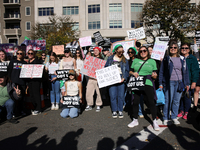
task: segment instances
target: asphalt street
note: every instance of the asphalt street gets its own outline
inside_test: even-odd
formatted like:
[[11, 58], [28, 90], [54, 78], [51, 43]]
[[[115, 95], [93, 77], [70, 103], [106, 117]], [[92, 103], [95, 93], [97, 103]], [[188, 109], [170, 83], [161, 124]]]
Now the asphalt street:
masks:
[[[51, 111], [49, 107], [45, 109], [43, 113], [37, 116], [30, 115], [23, 117], [18, 117], [19, 123], [17, 124], [12, 124], [5, 121], [1, 121], [0, 128], [0, 150], [11, 150], [15, 149], [20, 150], [32, 150], [36, 149], [41, 150], [106, 150], [112, 150], [117, 148], [128, 140], [130, 141], [142, 130], [147, 128], [151, 122], [148, 114], [144, 119], [139, 119], [139, 126], [132, 128], [128, 128], [127, 126], [131, 121], [131, 119], [127, 112], [124, 112], [124, 119], [114, 119], [112, 118], [110, 106], [104, 106], [99, 113], [95, 112], [95, 108], [89, 112], [84, 111], [79, 117], [73, 119], [69, 118], [61, 118], [60, 115], [61, 110]], [[142, 149], [147, 150], [200, 150], [200, 128], [197, 124], [195, 118], [200, 112], [195, 112], [187, 123], [184, 119], [178, 119], [182, 124], [177, 126], [173, 125], [169, 126], [161, 133], [153, 139], [149, 138], [145, 139], [146, 144]], [[137, 145], [141, 144], [145, 141], [135, 140], [131, 147], [129, 147], [130, 150], [137, 149]]]

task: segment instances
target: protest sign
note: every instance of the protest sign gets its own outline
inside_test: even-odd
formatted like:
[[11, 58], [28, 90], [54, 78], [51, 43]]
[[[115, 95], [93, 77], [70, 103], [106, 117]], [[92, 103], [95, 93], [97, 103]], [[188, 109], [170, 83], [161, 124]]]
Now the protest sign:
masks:
[[19, 49], [25, 52], [26, 52], [26, 46], [16, 46], [15, 44], [7, 43], [5, 44], [0, 44], [0, 50], [4, 50], [7, 54], [8, 56], [12, 56], [16, 54], [16, 53]]
[[79, 45], [78, 41], [74, 41], [66, 44], [66, 48], [69, 48], [72, 54], [75, 55], [76, 53], [76, 51], [79, 46]]
[[28, 50], [33, 49], [34, 51], [45, 50], [46, 50], [46, 40], [24, 40], [22, 44], [25, 44], [26, 46], [26, 52], [28, 52]]
[[168, 42], [160, 41], [156, 41], [154, 45], [153, 50], [151, 56], [152, 59], [160, 60], [163, 59], [163, 58], [165, 54], [165, 52], [167, 48]]
[[131, 76], [130, 75], [129, 81], [127, 85], [127, 90], [129, 91], [140, 90], [144, 90], [146, 78], [145, 76], [140, 76], [136, 78], [137, 77]]
[[74, 107], [79, 107], [80, 105], [79, 100], [80, 100], [78, 96], [63, 96], [63, 104], [64, 106], [69, 108]]
[[59, 80], [64, 80], [62, 79], [67, 80], [68, 80], [68, 74], [69, 70], [56, 70], [57, 78]]
[[142, 39], [146, 37], [145, 34], [144, 28], [142, 27], [132, 30], [127, 31], [128, 36], [129, 40], [132, 39], [136, 39], [137, 40]]
[[93, 33], [95, 40], [95, 42], [97, 42], [99, 46], [103, 45], [105, 42], [99, 31], [98, 31], [94, 33]]
[[199, 47], [200, 45], [200, 31], [196, 31], [195, 34], [196, 39], [196, 43]]
[[57, 56], [58, 55], [64, 54], [64, 45], [56, 45], [52, 46], [53, 53], [54, 52], [55, 52]]
[[122, 82], [121, 81], [121, 79], [118, 67], [117, 65], [113, 65], [102, 69], [96, 70], [96, 77], [98, 82], [99, 88], [105, 87], [111, 85], [118, 83]]
[[36, 64], [30, 65], [32, 64], [23, 64], [22, 67], [20, 74], [20, 78], [32, 78], [30, 77], [35, 78], [42, 78], [44, 65]]
[[4, 62], [0, 62], [0, 72], [7, 72], [7, 66], [8, 64]]
[[90, 46], [92, 43], [91, 36], [86, 36], [88, 37], [79, 38], [79, 42], [81, 47]]
[[129, 58], [129, 56], [127, 52], [130, 47], [135, 47], [135, 44], [136, 40], [125, 40], [121, 41], [118, 41], [112, 44], [112, 45], [111, 49], [113, 50], [113, 49], [116, 45], [121, 44], [123, 47], [124, 51], [124, 55], [128, 60]]
[[83, 74], [93, 78], [96, 78], [96, 72], [95, 72], [96, 70], [104, 68], [106, 61], [104, 60], [102, 60], [98, 58], [87, 55], [86, 54], [86, 58], [85, 58], [83, 67], [80, 72], [83, 73]]

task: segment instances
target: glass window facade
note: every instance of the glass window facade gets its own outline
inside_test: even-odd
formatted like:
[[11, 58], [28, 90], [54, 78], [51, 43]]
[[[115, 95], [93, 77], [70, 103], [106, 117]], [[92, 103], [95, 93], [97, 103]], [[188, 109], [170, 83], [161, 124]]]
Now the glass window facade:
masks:
[[95, 4], [97, 5], [88, 5], [88, 13], [100, 13], [100, 4]]
[[142, 27], [143, 25], [143, 23], [139, 21], [132, 20], [131, 23], [131, 28]]
[[30, 22], [26, 22], [26, 30], [31, 30], [31, 23]]
[[122, 28], [122, 20], [110, 20], [109, 25], [110, 28]]
[[77, 6], [71, 6], [69, 7], [63, 7], [63, 15], [75, 15], [79, 14], [79, 7]]
[[142, 12], [143, 6], [143, 4], [141, 3], [131, 3], [131, 12]]
[[31, 12], [30, 11], [30, 7], [26, 7], [26, 16], [30, 16]]
[[122, 12], [122, 4], [120, 3], [113, 3], [109, 4], [109, 12]]
[[92, 22], [88, 22], [88, 29], [100, 29], [100, 21], [94, 21]]
[[52, 7], [48, 7], [46, 8], [38, 8], [38, 16], [49, 16], [54, 14], [54, 8]]

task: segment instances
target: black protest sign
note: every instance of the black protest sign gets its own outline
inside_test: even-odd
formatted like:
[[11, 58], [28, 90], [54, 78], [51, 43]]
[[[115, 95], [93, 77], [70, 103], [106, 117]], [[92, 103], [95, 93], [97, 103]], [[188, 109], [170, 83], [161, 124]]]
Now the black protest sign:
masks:
[[79, 100], [80, 100], [78, 96], [63, 96], [63, 104], [64, 106], [69, 108], [74, 107], [79, 107], [80, 105]]
[[130, 91], [140, 90], [144, 90], [146, 78], [145, 76], [140, 76], [136, 78], [137, 77], [131, 76], [130, 77], [129, 81], [127, 85], [127, 90]]
[[93, 33], [95, 40], [95, 42], [97, 42], [99, 46], [103, 45], [105, 42], [99, 31], [98, 31], [94, 33]]
[[0, 72], [7, 72], [7, 63], [3, 62], [0, 62]]
[[196, 40], [196, 44], [199, 45], [200, 45], [200, 31], [196, 31], [195, 34]]
[[68, 80], [68, 74], [69, 70], [56, 70], [57, 78], [59, 80], [64, 80], [62, 79]]

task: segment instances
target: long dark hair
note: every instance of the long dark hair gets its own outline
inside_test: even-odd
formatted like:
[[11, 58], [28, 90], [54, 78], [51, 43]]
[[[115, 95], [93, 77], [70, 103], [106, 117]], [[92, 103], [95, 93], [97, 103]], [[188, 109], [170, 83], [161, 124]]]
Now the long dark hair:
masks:
[[[56, 53], [54, 52], [50, 52], [52, 53], [48, 56], [51, 57], [49, 56], [54, 56], [55, 58], [55, 62], [58, 63], [58, 59]], [[51, 65], [52, 62], [50, 58], [49, 57], [49, 62]]]
[[[126, 63], [126, 57], [125, 59], [124, 55], [122, 55], [122, 62], [125, 63]], [[124, 46], [121, 46], [117, 47], [117, 48], [114, 53], [115, 55], [117, 50], [118, 51], [119, 48], [124, 48], [122, 47]]]
[[147, 55], [147, 59], [151, 58], [150, 57], [150, 54], [148, 49], [144, 46], [141, 46], [139, 49], [138, 54], [138, 58], [141, 59], [142, 59], [140, 52], [141, 48], [145, 48], [146, 49], [148, 54]]
[[[83, 58], [82, 53], [80, 49], [77, 49], [76, 52], [77, 53], [77, 51], [79, 51], [80, 55], [80, 59], [83, 60]], [[74, 59], [77, 60], [77, 54], [76, 54], [75, 53]]]
[[0, 52], [3, 52], [5, 56], [5, 60], [3, 61], [7, 61], [8, 59], [7, 54], [4, 50], [0, 50]]

